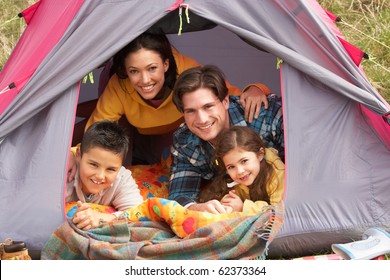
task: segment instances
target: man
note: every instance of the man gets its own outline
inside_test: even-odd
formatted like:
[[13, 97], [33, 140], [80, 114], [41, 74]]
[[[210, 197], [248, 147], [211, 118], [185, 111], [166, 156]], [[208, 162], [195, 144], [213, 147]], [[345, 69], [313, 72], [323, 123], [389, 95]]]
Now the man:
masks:
[[173, 101], [178, 109], [183, 115], [185, 121], [174, 134], [172, 150], [172, 162], [168, 198], [174, 200], [191, 210], [206, 211], [213, 213], [225, 213], [230, 210], [226, 208], [218, 201], [214, 200], [203, 203], [195, 203], [203, 180], [211, 180], [215, 173], [215, 164], [212, 159], [214, 151], [213, 144], [220, 133], [234, 125], [248, 126], [259, 134], [267, 146], [275, 148], [279, 151], [279, 155], [283, 160], [284, 152], [284, 143], [282, 109], [280, 99], [274, 95], [267, 96], [268, 102], [268, 109], [261, 108], [259, 116], [250, 123], [245, 120], [245, 112], [239, 102], [239, 97], [229, 96], [223, 73], [216, 66], [206, 65], [188, 69], [181, 74], [176, 82], [173, 93]]

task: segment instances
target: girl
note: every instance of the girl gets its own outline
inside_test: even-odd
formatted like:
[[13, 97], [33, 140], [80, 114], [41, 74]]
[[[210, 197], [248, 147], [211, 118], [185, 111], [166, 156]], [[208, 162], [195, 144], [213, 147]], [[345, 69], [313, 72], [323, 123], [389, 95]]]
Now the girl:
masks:
[[269, 148], [265, 148], [263, 143], [258, 134], [248, 127], [238, 126], [233, 126], [218, 137], [215, 148], [215, 155], [218, 172], [213, 181], [201, 190], [199, 199], [201, 203], [214, 199], [220, 200], [223, 206], [232, 211], [257, 213], [262, 212], [263, 207], [272, 204], [277, 204], [282, 198], [284, 191], [284, 164], [278, 156], [276, 150]]

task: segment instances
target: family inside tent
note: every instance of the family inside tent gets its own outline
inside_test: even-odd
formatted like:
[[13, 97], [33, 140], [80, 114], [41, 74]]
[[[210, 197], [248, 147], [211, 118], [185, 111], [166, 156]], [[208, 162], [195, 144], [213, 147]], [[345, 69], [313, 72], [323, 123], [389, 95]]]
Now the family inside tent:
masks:
[[[74, 125], [73, 141], [66, 164], [66, 182], [64, 187], [65, 220], [48, 238], [38, 255], [42, 259], [263, 259], [281, 252], [298, 254], [307, 239], [311, 245], [321, 248], [335, 240], [344, 241], [352, 239], [345, 232], [357, 234], [363, 229], [380, 224], [386, 225], [385, 202], [376, 213], [375, 223], [364, 221], [350, 227], [350, 212], [344, 211], [354, 200], [339, 201], [338, 193], [344, 194], [354, 180], [347, 180], [334, 165], [328, 165], [320, 170], [300, 167], [312, 164], [321, 165], [312, 152], [320, 134], [332, 131], [330, 125], [324, 126], [323, 122], [334, 119], [317, 110], [321, 118], [312, 117], [319, 123], [316, 127], [312, 127], [302, 108], [315, 112], [321, 102], [305, 99], [309, 95], [318, 101], [328, 99], [330, 104], [339, 108], [340, 119], [333, 125], [338, 134], [343, 124], [347, 123], [350, 135], [354, 135], [356, 127], [366, 129], [367, 122], [357, 123], [356, 118], [345, 114], [359, 108], [363, 116], [367, 112], [361, 104], [370, 103], [367, 96], [357, 96], [354, 104], [345, 96], [352, 92], [362, 93], [366, 83], [356, 80], [356, 86], [345, 81], [356, 78], [352, 75], [345, 79], [343, 70], [360, 78], [357, 66], [344, 57], [345, 50], [332, 50], [332, 40], [319, 42], [317, 38], [325, 39], [327, 30], [313, 27], [314, 31], [308, 27], [307, 34], [298, 28], [295, 35], [314, 40], [291, 56], [292, 51], [299, 40], [292, 40], [292, 47], [282, 43], [275, 45], [273, 39], [262, 43], [288, 60], [283, 81], [280, 74], [280, 86], [285, 86], [288, 80], [299, 79], [286, 90], [295, 91], [302, 95], [292, 96], [275, 90], [259, 76], [239, 89], [225, 74], [229, 70], [211, 63], [200, 63], [177, 49], [164, 32], [151, 28], [125, 44], [103, 64], [99, 82], [98, 99], [79, 104], [77, 109], [86, 118]], [[348, 245], [336, 244], [334, 250], [339, 255], [338, 259], [354, 258]], [[289, 132], [289, 156], [304, 151], [305, 155], [289, 158], [289, 179], [285, 174], [287, 128]], [[390, 237], [383, 229], [375, 228], [368, 233], [387, 244]], [[296, 188], [290, 195], [289, 213], [284, 209], [287, 181]], [[247, 35], [245, 30], [239, 30], [239, 37], [244, 37], [243, 42], [260, 40], [257, 33]], [[328, 174], [336, 174], [342, 182], [338, 189], [326, 178]], [[350, 160], [353, 172], [359, 153], [350, 154], [341, 161]], [[281, 242], [274, 242], [287, 223], [293, 233], [286, 232]], [[362, 256], [372, 258], [389, 252], [374, 248], [374, 254]], [[294, 123], [286, 126], [286, 118], [302, 123], [306, 130], [302, 130]], [[380, 170], [372, 176], [379, 180], [389, 176]], [[294, 9], [293, 21], [303, 20], [299, 11]], [[313, 241], [311, 232], [322, 234], [325, 238]], [[286, 110], [288, 98], [296, 98], [297, 102]], [[18, 259], [19, 252], [8, 252], [5, 257]], [[5, 244], [3, 248], [19, 248], [23, 244]], [[335, 149], [347, 153], [342, 141]], [[331, 206], [333, 211], [329, 218], [323, 209]], [[336, 68], [343, 63], [350, 66], [350, 72], [341, 67]], [[372, 143], [380, 138], [375, 135], [367, 138]], [[384, 162], [388, 162], [388, 153], [378, 159]], [[317, 225], [319, 220], [324, 221], [325, 230]], [[340, 217], [340, 226], [335, 221], [341, 216], [347, 216], [346, 222]], [[280, 9], [271, 10], [276, 14], [285, 11], [276, 4]], [[4, 140], [3, 147], [10, 144], [10, 137]], [[325, 83], [333, 78], [335, 83], [329, 86]], [[364, 159], [369, 163], [376, 153]], [[333, 61], [338, 55], [344, 62]], [[386, 130], [379, 130], [379, 135], [386, 135]], [[367, 141], [361, 136], [356, 143]], [[386, 184], [379, 181], [378, 190]], [[290, 10], [289, 4], [283, 5], [283, 9]], [[329, 54], [330, 59], [316, 52]], [[387, 197], [381, 194], [376, 202]], [[316, 104], [306, 108], [306, 102]], [[332, 149], [325, 154], [337, 154]], [[297, 172], [291, 172], [294, 163]], [[315, 191], [320, 192], [306, 200]], [[355, 200], [361, 200], [357, 191]], [[275, 68], [284, 61], [279, 59]], [[308, 57], [301, 55], [306, 49]], [[365, 93], [372, 94], [368, 86]], [[295, 137], [300, 132], [305, 136]], [[312, 188], [314, 177], [316, 186]]]
[[[214, 65], [201, 65], [194, 60], [178, 52], [170, 43], [165, 34], [144, 32], [117, 53], [107, 65], [111, 69], [102, 73], [113, 73], [86, 124], [86, 130], [79, 145], [73, 146], [69, 163], [69, 175], [65, 200], [69, 205], [69, 221], [76, 229], [87, 230], [101, 227], [105, 224], [123, 220], [133, 222], [148, 220], [165, 221], [179, 238], [184, 238], [203, 226], [219, 221], [256, 215], [266, 218], [264, 240], [271, 240], [282, 223], [282, 198], [284, 191], [284, 165], [283, 160], [284, 146], [282, 110], [280, 97], [272, 94], [266, 85], [259, 83], [250, 84], [242, 92], [236, 87], [227, 82], [221, 69]], [[167, 183], [167, 197], [143, 197], [130, 170], [122, 165], [141, 165], [148, 166], [161, 164], [163, 153], [168, 154], [170, 179]], [[42, 253], [43, 258], [53, 258], [57, 252], [51, 250], [54, 236], [48, 242]], [[110, 207], [114, 212], [102, 211], [96, 205]], [[123, 115], [128, 122], [117, 123]]]

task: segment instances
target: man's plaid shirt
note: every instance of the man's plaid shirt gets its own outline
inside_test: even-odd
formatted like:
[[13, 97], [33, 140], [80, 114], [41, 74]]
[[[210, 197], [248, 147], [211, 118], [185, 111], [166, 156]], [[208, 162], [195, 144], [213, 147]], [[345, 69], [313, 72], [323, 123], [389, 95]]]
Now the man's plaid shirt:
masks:
[[[202, 179], [209, 180], [214, 176], [216, 169], [213, 160], [214, 150], [210, 143], [201, 139], [190, 131], [184, 122], [174, 134], [172, 150], [172, 161], [169, 188], [169, 199], [174, 200], [184, 206], [192, 202], [195, 202], [199, 193]], [[228, 109], [231, 126], [247, 126], [251, 128], [259, 134], [267, 147], [272, 147], [278, 150], [282, 161], [284, 158], [284, 134], [281, 99], [275, 95], [272, 94], [267, 97], [269, 105], [267, 110], [262, 106], [261, 111], [258, 118], [249, 123], [245, 121], [244, 115], [245, 111], [240, 104], [238, 96], [229, 96], [230, 104]]]

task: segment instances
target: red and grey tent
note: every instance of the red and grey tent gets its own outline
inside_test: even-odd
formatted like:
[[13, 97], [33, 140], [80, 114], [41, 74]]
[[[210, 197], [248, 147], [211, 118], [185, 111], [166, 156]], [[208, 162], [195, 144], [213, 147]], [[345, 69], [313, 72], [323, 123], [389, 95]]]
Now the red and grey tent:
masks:
[[[10, 237], [28, 242], [32, 249], [39, 250], [53, 231], [64, 221], [64, 189], [67, 173], [67, 162], [79, 96], [83, 95], [79, 82], [86, 74], [100, 66], [130, 41], [145, 30], [161, 30], [169, 34], [174, 45], [185, 54], [196, 58], [199, 62], [216, 64], [222, 68], [231, 82], [237, 85], [260, 81], [282, 96], [285, 129], [286, 165], [285, 221], [280, 233], [271, 245], [269, 253], [277, 255], [301, 255], [326, 248], [331, 244], [360, 238], [363, 231], [372, 225], [390, 229], [390, 106], [371, 85], [359, 65], [362, 53], [345, 41], [331, 17], [313, 0], [270, 1], [248, 0], [217, 1], [211, 0], [140, 0], [122, 1], [42, 0], [23, 13], [28, 25], [0, 74], [0, 240]], [[178, 10], [180, 5], [189, 11], [189, 23], [183, 10], [181, 21]], [[276, 69], [277, 61], [281, 61], [280, 69]], [[176, 35], [181, 27], [183, 35]]]

